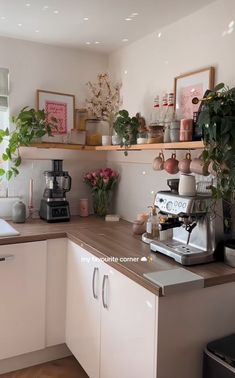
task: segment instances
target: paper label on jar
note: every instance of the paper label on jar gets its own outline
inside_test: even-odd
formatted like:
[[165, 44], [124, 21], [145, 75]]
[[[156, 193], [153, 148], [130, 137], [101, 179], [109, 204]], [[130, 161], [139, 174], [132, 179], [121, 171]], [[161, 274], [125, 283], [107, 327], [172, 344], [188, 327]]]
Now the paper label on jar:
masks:
[[147, 222], [146, 227], [146, 232], [149, 234], [153, 233], [152, 232], [152, 222]]

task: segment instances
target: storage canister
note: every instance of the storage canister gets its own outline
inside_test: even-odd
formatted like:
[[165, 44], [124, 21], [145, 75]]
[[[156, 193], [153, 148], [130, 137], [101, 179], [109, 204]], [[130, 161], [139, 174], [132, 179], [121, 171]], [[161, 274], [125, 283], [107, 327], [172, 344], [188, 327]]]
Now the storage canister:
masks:
[[21, 201], [18, 201], [14, 203], [12, 209], [12, 219], [14, 223], [24, 223], [26, 220], [26, 208], [25, 204]]

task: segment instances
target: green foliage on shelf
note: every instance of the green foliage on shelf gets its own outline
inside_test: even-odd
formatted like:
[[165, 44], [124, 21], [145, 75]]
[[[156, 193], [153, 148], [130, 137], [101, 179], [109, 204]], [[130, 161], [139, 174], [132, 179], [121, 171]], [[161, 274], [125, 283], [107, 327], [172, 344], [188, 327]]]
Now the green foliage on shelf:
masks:
[[37, 110], [28, 107], [24, 107], [17, 116], [12, 116], [12, 122], [15, 126], [14, 130], [10, 131], [7, 129], [0, 129], [0, 143], [2, 143], [4, 139], [7, 139], [7, 146], [5, 150], [2, 155], [2, 161], [10, 161], [10, 168], [6, 170], [0, 167], [0, 177], [6, 177], [8, 181], [13, 177], [19, 174], [18, 168], [21, 163], [21, 158], [19, 150], [20, 146], [30, 146], [36, 138], [40, 138], [46, 135], [52, 136], [52, 129], [57, 127], [57, 119], [53, 117], [49, 118], [47, 113], [43, 110]]
[[[121, 110], [117, 113], [117, 117], [114, 123], [114, 129], [121, 140], [121, 142], [120, 146], [123, 147], [123, 145], [126, 149], [129, 147], [133, 144], [136, 144], [137, 139], [137, 135], [139, 127], [139, 123], [138, 118], [134, 116], [132, 117], [129, 116], [129, 112], [126, 110]], [[127, 151], [125, 149], [125, 155], [127, 155]]]

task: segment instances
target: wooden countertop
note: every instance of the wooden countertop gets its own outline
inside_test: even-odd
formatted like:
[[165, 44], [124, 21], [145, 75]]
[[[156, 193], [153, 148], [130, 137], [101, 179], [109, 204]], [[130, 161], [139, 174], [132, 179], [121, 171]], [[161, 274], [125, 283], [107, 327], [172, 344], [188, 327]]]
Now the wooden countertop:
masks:
[[[122, 220], [119, 222], [106, 222], [102, 219], [90, 215], [88, 218], [75, 217], [69, 222], [49, 224], [41, 220], [30, 220], [23, 224], [13, 224], [13, 227], [20, 232], [20, 236], [0, 237], [0, 245], [28, 242], [66, 237], [78, 244], [96, 256], [105, 259], [105, 262], [155, 294], [161, 296], [162, 294], [161, 288], [144, 277], [142, 274], [157, 271], [157, 272], [183, 267], [168, 257], [151, 252], [149, 246], [141, 241], [139, 236], [132, 236], [132, 224]], [[235, 281], [235, 269], [220, 262], [213, 263], [205, 264], [184, 268], [200, 276], [204, 279], [204, 286], [207, 287]], [[137, 258], [138, 262], [123, 261], [123, 259], [132, 257]], [[140, 261], [141, 257], [146, 257], [148, 261]], [[107, 262], [106, 258], [111, 258]]]

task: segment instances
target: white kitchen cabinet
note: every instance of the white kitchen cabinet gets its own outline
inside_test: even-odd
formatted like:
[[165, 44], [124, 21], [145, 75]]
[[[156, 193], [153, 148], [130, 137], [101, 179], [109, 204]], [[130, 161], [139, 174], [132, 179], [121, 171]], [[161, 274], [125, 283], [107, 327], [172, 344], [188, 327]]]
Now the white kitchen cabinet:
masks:
[[67, 255], [67, 238], [60, 238], [47, 241], [47, 269], [46, 292], [46, 347], [61, 344], [65, 342], [65, 324], [66, 302], [66, 277]]
[[100, 378], [128, 378], [132, 377], [139, 378], [151, 378], [156, 377], [155, 358], [155, 334], [156, 312], [156, 299], [155, 295], [114, 269], [104, 263], [102, 288], [103, 293], [102, 297], [101, 328], [101, 347], [100, 370]]
[[10, 357], [41, 349], [45, 347], [45, 335], [46, 293], [46, 284], [47, 244], [45, 240], [39, 242], [25, 243], [0, 246], [0, 296], [1, 300], [0, 305], [0, 359], [4, 359]]
[[66, 324], [66, 343], [74, 355], [87, 373], [92, 378], [99, 378], [100, 341], [100, 286], [99, 282], [100, 278], [100, 261], [95, 261], [97, 259], [75, 243], [68, 241], [67, 282], [67, 301]]
[[67, 295], [66, 343], [90, 378], [128, 378], [132, 377], [139, 378], [156, 378], [155, 357], [156, 296], [92, 255], [74, 243], [69, 240], [68, 247]]

